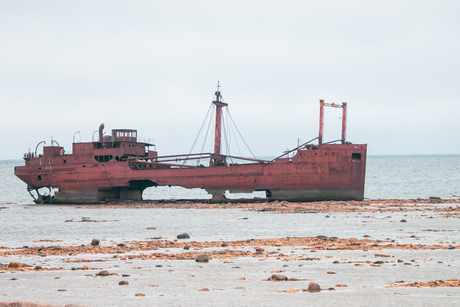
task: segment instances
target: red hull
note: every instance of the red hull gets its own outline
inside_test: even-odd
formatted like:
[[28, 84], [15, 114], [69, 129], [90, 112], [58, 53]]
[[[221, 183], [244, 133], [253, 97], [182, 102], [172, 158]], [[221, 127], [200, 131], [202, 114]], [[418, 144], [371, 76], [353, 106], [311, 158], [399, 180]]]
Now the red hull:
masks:
[[[45, 147], [45, 154], [39, 157], [26, 158], [26, 166], [15, 167], [15, 174], [32, 188], [50, 187], [59, 189], [53, 201], [57, 203], [91, 203], [116, 199], [141, 200], [143, 190], [150, 186], [181, 186], [187, 188], [203, 188], [218, 199], [227, 189], [231, 192], [251, 192], [257, 190], [267, 190], [267, 197], [273, 200], [305, 201], [326, 200], [362, 200], [364, 195], [364, 186], [367, 145], [345, 144], [325, 144], [297, 151], [295, 157], [243, 164], [233, 164], [203, 167], [184, 167], [158, 162], [148, 162], [140, 159], [144, 157], [122, 161], [96, 162], [94, 156], [100, 156], [101, 151], [109, 151], [115, 157], [115, 149], [96, 149], [86, 155], [61, 155], [61, 147]], [[91, 144], [95, 143], [81, 143], [76, 145]]]

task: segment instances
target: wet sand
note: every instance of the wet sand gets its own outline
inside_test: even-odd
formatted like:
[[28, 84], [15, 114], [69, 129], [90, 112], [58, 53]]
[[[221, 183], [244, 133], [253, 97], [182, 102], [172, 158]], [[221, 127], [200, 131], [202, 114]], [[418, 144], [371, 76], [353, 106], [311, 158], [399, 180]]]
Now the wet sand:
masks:
[[[136, 240], [107, 240], [94, 233], [94, 240], [78, 245], [56, 239], [42, 238], [22, 247], [0, 246], [0, 302], [15, 301], [33, 301], [52, 305], [99, 306], [150, 306], [162, 304], [179, 306], [214, 305], [253, 305], [257, 306], [280, 305], [343, 305], [366, 306], [371, 304], [390, 305], [397, 304], [451, 306], [460, 304], [459, 282], [460, 274], [460, 234], [459, 229], [460, 201], [433, 198], [422, 200], [374, 200], [370, 201], [295, 203], [282, 202], [228, 203], [222, 204], [183, 202], [153, 202], [134, 204], [118, 204], [75, 206], [71, 208], [119, 210], [138, 208], [160, 212], [164, 209], [238, 209], [255, 215], [298, 214], [318, 214], [318, 219], [327, 219], [335, 213], [358, 213], [356, 217], [363, 225], [373, 222], [371, 214], [380, 214], [377, 219], [388, 221], [388, 226], [396, 229], [420, 219], [422, 223], [428, 219], [437, 226], [403, 238], [394, 236], [383, 239], [372, 238], [361, 228], [356, 229], [354, 237], [328, 236], [324, 235], [263, 238], [235, 240], [200, 240], [166, 237], [140, 238]], [[67, 222], [86, 224], [107, 222], [103, 220], [84, 218]], [[308, 290], [311, 283], [319, 285], [320, 292]], [[260, 228], [279, 227], [267, 223], [259, 225]], [[9, 210], [7, 204], [0, 210]], [[337, 218], [334, 222], [338, 224], [342, 221]]]

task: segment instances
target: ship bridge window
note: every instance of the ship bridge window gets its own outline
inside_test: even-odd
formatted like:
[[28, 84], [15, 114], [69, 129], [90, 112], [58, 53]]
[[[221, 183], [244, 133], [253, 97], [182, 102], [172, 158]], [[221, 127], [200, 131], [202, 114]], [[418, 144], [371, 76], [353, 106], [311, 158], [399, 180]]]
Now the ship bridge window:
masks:
[[361, 161], [361, 153], [352, 153], [352, 161]]
[[99, 162], [110, 162], [108, 161], [112, 160], [113, 156], [111, 155], [100, 155], [98, 156], [94, 156], [95, 160]]

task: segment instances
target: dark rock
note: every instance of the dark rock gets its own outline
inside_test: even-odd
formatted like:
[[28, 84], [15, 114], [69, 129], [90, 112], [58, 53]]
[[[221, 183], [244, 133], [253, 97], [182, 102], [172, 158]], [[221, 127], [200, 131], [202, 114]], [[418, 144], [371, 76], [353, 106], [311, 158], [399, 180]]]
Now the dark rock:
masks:
[[269, 279], [269, 280], [276, 281], [286, 281], [288, 280], [287, 276], [280, 274], [273, 274]]
[[148, 227], [145, 229], [150, 230], [156, 230], [156, 227]]
[[228, 244], [226, 243], [224, 243], [220, 246], [223, 247], [228, 247]]
[[177, 235], [177, 239], [189, 239], [190, 237], [187, 233], [184, 233]]
[[259, 247], [256, 247], [255, 250], [257, 254], [262, 254], [264, 251], [264, 249]]
[[99, 246], [100, 242], [100, 240], [98, 239], [94, 239], [91, 241], [91, 245], [94, 246]]
[[327, 236], [322, 235], [318, 235], [317, 238], [320, 239], [324, 240], [327, 239]]
[[198, 262], [202, 262], [206, 263], [209, 262], [209, 259], [207, 255], [206, 254], [202, 254], [197, 256], [195, 261]]
[[104, 271], [100, 271], [100, 272], [95, 275], [97, 276], [109, 276], [109, 272], [106, 270], [102, 270]]
[[7, 267], [10, 269], [17, 269], [22, 267], [23, 265], [22, 263], [16, 262], [10, 262]]
[[8, 264], [7, 268], [10, 269], [28, 268], [30, 268], [33, 266], [22, 263], [16, 262], [10, 262], [12, 263]]
[[121, 281], [120, 280], [119, 285], [129, 285], [129, 282], [127, 281], [123, 281], [125, 280]]
[[403, 219], [401, 219], [400, 222], [407, 222], [407, 220]]
[[189, 250], [191, 248], [188, 246], [184, 246], [184, 250]]
[[317, 284], [313, 282], [310, 282], [308, 288], [308, 292], [320, 292], [321, 290], [320, 286]]

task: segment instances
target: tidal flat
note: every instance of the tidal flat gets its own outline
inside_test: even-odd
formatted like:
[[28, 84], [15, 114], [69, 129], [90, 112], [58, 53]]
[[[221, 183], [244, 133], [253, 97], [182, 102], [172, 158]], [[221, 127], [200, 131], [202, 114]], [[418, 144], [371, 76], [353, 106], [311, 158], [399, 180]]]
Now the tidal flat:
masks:
[[[460, 304], [459, 282], [460, 274], [460, 200], [431, 199], [296, 203], [281, 202], [227, 203], [221, 204], [159, 201], [133, 204], [120, 203], [101, 205], [2, 205], [0, 212], [3, 221], [0, 249], [0, 302], [25, 301], [61, 306], [153, 306], [162, 304], [176, 306], [242, 305], [261, 306], [301, 304], [315, 306], [342, 305], [367, 306], [371, 304], [386, 305], [424, 305], [451, 306]], [[320, 291], [311, 291], [310, 283], [318, 284]]]

